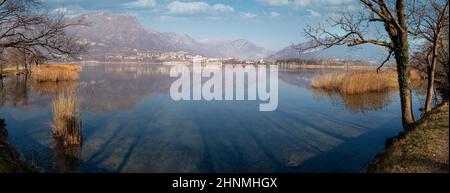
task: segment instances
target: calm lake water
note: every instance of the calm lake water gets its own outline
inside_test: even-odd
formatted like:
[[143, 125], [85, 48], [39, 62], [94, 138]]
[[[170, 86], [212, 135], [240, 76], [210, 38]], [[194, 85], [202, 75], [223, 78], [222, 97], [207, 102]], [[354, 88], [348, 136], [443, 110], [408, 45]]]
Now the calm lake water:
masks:
[[[82, 67], [80, 82], [37, 84], [23, 76], [6, 78], [1, 88], [0, 109], [0, 117], [6, 121], [10, 141], [20, 152], [25, 160], [40, 167], [47, 172], [309, 172], [360, 172], [375, 155], [384, 149], [385, 140], [398, 134], [401, 130], [400, 102], [397, 91], [353, 96], [345, 96], [334, 93], [310, 89], [310, 80], [315, 74], [323, 72], [316, 70], [298, 70], [281, 69], [279, 73], [279, 101], [278, 110], [271, 112], [258, 112], [259, 101], [190, 101], [176, 102], [171, 99], [169, 89], [173, 80], [169, 76], [169, 67], [150, 65], [127, 65], [99, 64]], [[50, 126], [52, 119], [50, 105], [56, 94], [66, 89], [74, 90], [81, 101], [83, 128], [84, 135], [82, 145], [68, 150], [53, 139]], [[414, 92], [413, 105], [417, 110], [424, 97], [421, 90]], [[420, 117], [420, 112], [416, 111], [416, 117]]]

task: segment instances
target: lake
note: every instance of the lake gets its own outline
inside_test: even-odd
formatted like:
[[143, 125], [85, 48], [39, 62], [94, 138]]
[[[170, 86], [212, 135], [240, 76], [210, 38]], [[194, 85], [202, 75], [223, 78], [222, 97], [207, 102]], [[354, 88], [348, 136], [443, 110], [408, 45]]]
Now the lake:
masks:
[[[46, 172], [254, 172], [361, 172], [370, 160], [379, 152], [383, 150], [386, 139], [397, 135], [401, 130], [400, 100], [396, 91], [345, 96], [338, 93], [311, 89], [310, 80], [316, 74], [323, 73], [323, 70], [279, 69], [279, 91], [278, 108], [273, 112], [258, 112], [259, 101], [173, 101], [169, 94], [170, 86], [175, 79], [169, 77], [169, 67], [160, 65], [139, 65], [93, 64], [83, 66], [79, 82], [47, 83], [34, 83], [24, 76], [17, 76], [4, 79], [1, 86], [0, 117], [6, 120], [10, 143], [19, 150], [24, 160], [41, 168]], [[52, 114], [50, 105], [56, 94], [65, 90], [73, 90], [81, 102], [84, 137], [80, 146], [68, 149], [53, 139], [51, 130]], [[414, 91], [413, 101], [414, 109], [419, 108], [424, 99], [424, 91], [420, 89]], [[416, 110], [416, 118], [420, 117], [420, 112]]]

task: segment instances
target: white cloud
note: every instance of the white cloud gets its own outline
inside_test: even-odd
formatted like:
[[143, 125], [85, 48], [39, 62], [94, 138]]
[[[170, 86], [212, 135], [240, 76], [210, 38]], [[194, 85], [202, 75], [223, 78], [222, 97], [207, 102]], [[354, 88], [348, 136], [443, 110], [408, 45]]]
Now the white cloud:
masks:
[[321, 14], [318, 12], [311, 9], [307, 9], [306, 11], [308, 12], [310, 17], [312, 17], [316, 18], [321, 17]]
[[234, 8], [228, 5], [218, 4], [216, 4], [212, 7], [215, 11], [220, 12], [233, 12], [234, 10]]
[[240, 16], [244, 18], [251, 19], [257, 17], [258, 15], [253, 13], [247, 12], [242, 12], [241, 11]]
[[352, 3], [356, 1], [352, 0], [314, 0], [316, 1], [308, 0], [257, 0], [259, 1], [272, 6], [285, 6], [304, 7], [309, 6], [313, 4], [312, 2], [314, 2], [314, 4], [318, 4], [326, 6], [337, 6], [344, 5], [344, 6]]
[[258, 0], [260, 1], [273, 6], [278, 6], [287, 5], [289, 4], [289, 0]]
[[208, 4], [204, 2], [183, 2], [175, 1], [167, 5], [170, 12], [172, 13], [183, 14], [187, 13], [206, 12], [209, 8], [209, 4]]
[[170, 13], [177, 14], [184, 14], [205, 13], [222, 13], [233, 12], [234, 8], [228, 5], [220, 4], [216, 4], [212, 5], [212, 6], [205, 2], [185, 2], [175, 1], [167, 5], [167, 7]]
[[66, 7], [59, 7], [52, 10], [50, 11], [53, 13], [59, 14], [63, 14], [65, 17], [69, 17], [70, 18], [75, 17], [83, 13], [87, 12], [88, 11], [79, 6], [68, 6]]
[[270, 17], [276, 17], [280, 16], [280, 13], [272, 11], [271, 13], [270, 11]]
[[355, 1], [353, 0], [320, 0], [320, 3], [328, 5], [334, 5], [332, 6], [341, 5], [346, 5], [351, 3]]
[[292, 6], [290, 5], [300, 6], [302, 7], [308, 5], [310, 2], [310, 0], [257, 0], [259, 1], [272, 6]]
[[294, 0], [293, 3], [294, 5], [300, 7], [304, 7], [310, 4], [311, 1], [309, 0]]
[[155, 0], [139, 0], [131, 2], [127, 3], [124, 3], [123, 5], [128, 8], [152, 8], [156, 6], [157, 4]]

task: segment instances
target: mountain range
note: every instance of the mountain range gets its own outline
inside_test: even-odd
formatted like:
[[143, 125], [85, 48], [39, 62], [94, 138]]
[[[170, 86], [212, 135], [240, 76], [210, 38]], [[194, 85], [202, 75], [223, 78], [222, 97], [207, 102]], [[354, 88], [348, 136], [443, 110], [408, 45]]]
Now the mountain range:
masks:
[[289, 46], [271, 55], [266, 58], [268, 60], [298, 59], [310, 60], [313, 59], [325, 59], [348, 60], [357, 60], [370, 62], [375, 63], [379, 63], [387, 53], [383, 48], [370, 44], [360, 45], [356, 47], [350, 47], [346, 45], [339, 45], [331, 47], [332, 48], [319, 47], [311, 49], [307, 49], [313, 45], [311, 41], [307, 42]]
[[90, 45], [89, 55], [93, 58], [103, 56], [106, 52], [126, 53], [134, 50], [145, 51], [160, 51], [164, 52], [173, 51], [184, 51], [209, 57], [223, 57], [239, 59], [250, 59], [254, 60], [259, 59], [274, 60], [298, 58], [303, 59], [331, 59], [354, 60], [375, 61], [379, 60], [383, 51], [376, 46], [366, 45], [355, 48], [344, 46], [338, 46], [327, 49], [321, 48], [300, 52], [298, 48], [304, 48], [311, 44], [310, 42], [302, 43], [295, 45], [291, 45], [276, 52], [267, 49], [256, 45], [250, 41], [245, 39], [230, 40], [226, 39], [207, 41], [198, 41], [188, 35], [171, 32], [162, 32], [142, 26], [137, 18], [133, 16], [107, 12], [91, 12], [77, 16], [72, 19], [83, 19], [88, 25], [71, 28], [70, 32], [78, 35], [83, 42]]
[[244, 39], [232, 40], [226, 40], [218, 42], [200, 42], [187, 35], [170, 32], [160, 32], [152, 29], [146, 28], [141, 25], [136, 17], [132, 16], [106, 12], [94, 12], [81, 15], [73, 19], [82, 19], [89, 25], [72, 28], [70, 31], [78, 35], [85, 43], [89, 43], [91, 47], [90, 53], [99, 54], [103, 52], [123, 52], [135, 49], [142, 51], [185, 51], [209, 57], [229, 57], [239, 59], [262, 59], [273, 53], [265, 48], [257, 46], [248, 40]]

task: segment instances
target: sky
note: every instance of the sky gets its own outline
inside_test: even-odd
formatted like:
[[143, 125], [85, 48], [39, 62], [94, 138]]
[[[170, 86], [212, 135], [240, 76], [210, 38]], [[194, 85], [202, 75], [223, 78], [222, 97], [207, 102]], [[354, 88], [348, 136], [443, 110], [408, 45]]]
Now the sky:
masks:
[[357, 0], [174, 0], [60, 0], [43, 0], [45, 7], [51, 11], [63, 10], [69, 18], [86, 12], [101, 11], [113, 12], [136, 16], [145, 27], [164, 32], [174, 32], [188, 35], [199, 41], [211, 41], [225, 39], [248, 39], [257, 45], [275, 51], [295, 43], [295, 44], [306, 41], [302, 29], [308, 25], [322, 22], [342, 10], [354, 9], [357, 4]]

